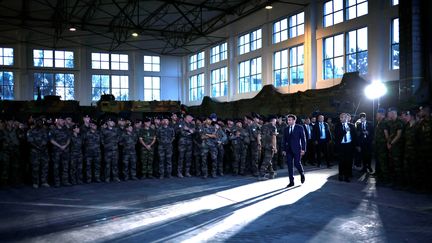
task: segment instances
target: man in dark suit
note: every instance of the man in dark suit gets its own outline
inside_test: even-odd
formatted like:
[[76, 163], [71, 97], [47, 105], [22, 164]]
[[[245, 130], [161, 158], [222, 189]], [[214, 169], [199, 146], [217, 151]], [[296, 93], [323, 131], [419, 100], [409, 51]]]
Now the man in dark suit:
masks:
[[373, 134], [374, 130], [372, 124], [366, 120], [366, 113], [360, 113], [360, 119], [356, 124], [356, 129], [358, 141], [360, 148], [361, 148], [360, 159], [362, 162], [362, 172], [367, 172], [368, 170], [371, 174], [372, 172], [371, 164], [372, 150], [372, 146]]
[[339, 180], [349, 182], [352, 174], [352, 163], [355, 150], [356, 146], [359, 151], [361, 149], [357, 145], [357, 136], [355, 130], [355, 126], [348, 122], [348, 117], [346, 113], [340, 113], [340, 122], [335, 127], [335, 144], [338, 151], [339, 159]]
[[304, 124], [302, 125], [305, 132], [305, 135], [307, 143], [307, 150], [303, 159], [303, 162], [305, 166], [307, 162], [312, 165], [316, 164], [315, 163], [315, 154], [314, 147], [313, 130], [313, 126], [309, 117], [306, 117], [304, 121]]
[[324, 123], [324, 118], [323, 114], [318, 116], [318, 121], [315, 125], [313, 131], [313, 136], [316, 147], [317, 161], [317, 166], [320, 167], [322, 162], [322, 158], [323, 156], [328, 168], [330, 168], [330, 163], [328, 155], [328, 145], [331, 140], [331, 136], [329, 128], [329, 126], [325, 121]]
[[296, 125], [296, 116], [292, 114], [287, 115], [287, 120], [288, 126], [285, 128], [283, 140], [283, 154], [286, 155], [287, 160], [287, 164], [290, 181], [286, 188], [294, 186], [293, 166], [295, 166], [301, 177], [301, 183], [304, 183], [305, 181], [304, 171], [300, 161], [301, 157], [305, 154], [306, 148], [306, 142], [304, 130], [301, 125]]

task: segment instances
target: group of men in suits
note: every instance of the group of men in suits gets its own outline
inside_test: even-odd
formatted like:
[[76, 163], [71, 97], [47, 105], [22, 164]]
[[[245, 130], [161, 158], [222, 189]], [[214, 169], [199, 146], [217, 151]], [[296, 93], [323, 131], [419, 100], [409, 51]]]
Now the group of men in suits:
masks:
[[339, 117], [340, 121], [334, 125], [324, 122], [324, 115], [318, 115], [317, 120], [308, 118], [305, 119], [302, 125], [296, 124], [297, 117], [291, 114], [287, 115], [287, 127], [285, 128], [283, 142], [283, 153], [286, 157], [289, 175], [289, 183], [287, 187], [294, 186], [293, 168], [296, 167], [301, 177], [301, 183], [305, 182], [304, 170], [300, 159], [304, 156], [304, 160], [312, 164], [316, 161], [319, 168], [324, 161], [329, 169], [331, 166], [329, 152], [329, 143], [334, 143], [339, 163], [339, 171], [338, 180], [349, 182], [352, 175], [352, 167], [354, 159], [362, 164], [362, 171], [372, 173], [371, 161], [372, 155], [373, 125], [367, 121], [365, 112], [360, 114], [360, 118], [355, 124], [351, 123], [351, 116], [347, 113], [341, 113]]

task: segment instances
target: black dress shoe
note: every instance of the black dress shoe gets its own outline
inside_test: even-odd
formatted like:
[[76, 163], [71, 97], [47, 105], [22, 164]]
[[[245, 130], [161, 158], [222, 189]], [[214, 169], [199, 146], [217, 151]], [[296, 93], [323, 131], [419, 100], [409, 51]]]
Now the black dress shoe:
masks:
[[301, 174], [301, 183], [303, 184], [305, 182], [305, 178], [304, 174]]
[[295, 185], [293, 184], [295, 183], [291, 182], [285, 187], [288, 188], [293, 187]]

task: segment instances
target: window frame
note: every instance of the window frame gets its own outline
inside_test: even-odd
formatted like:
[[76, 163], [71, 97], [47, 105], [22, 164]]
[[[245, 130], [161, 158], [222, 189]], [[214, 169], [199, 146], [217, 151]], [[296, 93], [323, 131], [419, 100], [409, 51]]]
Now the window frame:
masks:
[[[205, 89], [204, 91], [205, 84], [204, 73], [198, 73], [200, 74], [193, 75], [189, 77], [189, 101], [193, 102], [198, 101], [203, 99], [205, 94]], [[196, 86], [192, 85], [193, 83], [193, 79], [196, 79]], [[196, 90], [196, 97], [195, 99], [193, 98], [194, 90]]]
[[[363, 27], [348, 31], [345, 33], [345, 48], [344, 46], [345, 54], [345, 72], [354, 72], [358, 71], [361, 75], [369, 73], [368, 72], [368, 51], [369, 47], [368, 38], [368, 27], [366, 26], [364, 27]], [[359, 36], [363, 36], [364, 35], [359, 35], [359, 31], [364, 30], [362, 29], [366, 29], [366, 50], [363, 50], [359, 51]], [[356, 51], [349, 51], [348, 48], [350, 47], [349, 42], [351, 41], [350, 39], [350, 35], [349, 35], [351, 32], [355, 32]], [[359, 63], [360, 58], [359, 55], [366, 53], [366, 71], [362, 73]], [[355, 69], [349, 69], [349, 56], [353, 56], [351, 55], [355, 55], [355, 61], [356, 65]]]
[[[304, 35], [305, 17], [305, 12], [303, 11], [292, 15], [288, 17], [288, 38], [294, 38], [299, 36]], [[299, 20], [299, 15], [300, 15], [303, 14], [303, 19], [302, 23], [299, 23], [298, 18]], [[300, 26], [303, 26], [303, 29], [301, 34], [300, 35], [298, 30]], [[291, 30], [294, 29], [296, 30], [296, 34], [295, 35], [291, 35]], [[291, 23], [292, 23], [292, 18], [294, 18], [295, 16], [296, 22], [293, 26]]]
[[[299, 85], [304, 84], [304, 43], [302, 44], [290, 47], [289, 50], [289, 64], [288, 79], [289, 85]], [[302, 81], [298, 83], [294, 83], [293, 80], [292, 70], [295, 69], [296, 77], [298, 77], [300, 72], [299, 69], [301, 66], [303, 71], [302, 80], [301, 78]], [[292, 54], [295, 49], [296, 55], [296, 62], [293, 66], [293, 62], [291, 60]], [[303, 57], [300, 57], [299, 52], [299, 48], [301, 47], [302, 49]]]
[[[113, 94], [113, 90], [120, 90], [120, 93], [120, 94], [124, 94], [121, 91], [123, 90], [127, 90], [127, 95], [126, 99], [122, 99], [122, 98], [118, 99], [118, 96], [115, 96], [116, 101], [128, 101], [130, 96], [130, 83], [129, 85], [130, 80], [129, 75], [113, 74], [99, 74], [101, 73], [95, 74], [93, 73], [91, 76], [91, 89], [92, 87], [91, 98], [92, 102], [97, 101], [99, 101], [93, 98], [95, 98], [94, 94], [95, 94], [94, 90], [95, 88], [99, 88], [101, 90], [100, 95], [102, 95], [106, 90], [107, 94]], [[120, 87], [113, 87], [113, 77], [119, 77], [120, 79]], [[121, 78], [125, 78], [123, 77], [127, 77], [127, 81], [128, 83], [127, 88], [122, 88], [122, 82]], [[108, 87], [102, 86], [102, 77], [108, 77]], [[101, 85], [95, 86], [93, 82], [95, 76], [99, 77], [99, 80], [98, 80]]]
[[[160, 56], [156, 56], [144, 55], [143, 58], [143, 71], [148, 72], [160, 72], [160, 66], [161, 68], [160, 62], [161, 64], [160, 60], [161, 60]], [[146, 62], [146, 57], [150, 59], [150, 62]], [[146, 69], [146, 66], [151, 68]], [[157, 59], [157, 61], [154, 60]]]
[[[41, 68], [62, 69], [71, 69], [75, 68], [75, 55], [74, 51], [70, 50], [66, 50], [44, 49], [34, 49], [32, 50], [33, 60], [33, 67], [36, 68]], [[66, 53], [68, 53], [72, 54], [72, 59], [68, 58], [66, 58]], [[35, 60], [42, 61], [42, 65], [37, 65]], [[71, 61], [72, 66], [68, 66], [66, 65], [67, 61]], [[41, 56], [36, 56], [37, 52], [41, 53], [42, 51], [43, 55]], [[57, 63], [63, 61], [63, 65], [57, 65]], [[51, 53], [51, 57], [45, 57], [45, 56], [50, 53]], [[63, 53], [63, 58], [60, 58], [60, 53]], [[48, 62], [47, 64], [44, 62]], [[51, 65], [48, 64], [51, 63]]]
[[[143, 79], [143, 93], [144, 101], [153, 101], [155, 100], [160, 101], [161, 99], [161, 77], [159, 76], [144, 76]], [[151, 83], [151, 87], [150, 88], [146, 88], [146, 78], [150, 78]], [[159, 84], [159, 88], [154, 88], [154, 79], [158, 79]], [[146, 98], [146, 90], [150, 91], [151, 95], [151, 97], [150, 99]], [[156, 96], [159, 98], [155, 98], [155, 92], [158, 92]]]
[[228, 44], [229, 43], [225, 42], [218, 45], [214, 46], [210, 49], [210, 64], [212, 64], [220, 62], [226, 60], [228, 55], [227, 56], [228, 48]]
[[258, 50], [262, 48], [262, 28], [257, 28], [247, 33], [242, 35], [237, 38], [238, 43], [237, 47], [238, 53], [238, 55], [242, 55], [251, 52]]
[[[229, 67], [225, 66], [220, 68], [211, 70], [210, 75], [210, 83], [211, 97], [222, 97], [228, 95], [228, 68]], [[216, 74], [218, 74], [219, 79], [215, 79]], [[216, 94], [212, 91], [216, 90], [216, 93]], [[217, 87], [218, 85], [218, 89], [217, 88], [215, 89], [214, 87]], [[217, 90], [219, 90], [219, 92], [217, 92]], [[223, 94], [222, 90], [224, 90]]]
[[[38, 91], [37, 87], [41, 88], [41, 97], [45, 97], [47, 95], [52, 95], [60, 96], [62, 101], [63, 100], [75, 100], [75, 75], [74, 73], [62, 72], [45, 72], [41, 70], [41, 72], [37, 71], [33, 73], [33, 96], [34, 100], [36, 100], [38, 96]], [[47, 85], [41, 85], [37, 86], [36, 83], [36, 77], [41, 74], [44, 78], [48, 80], [45, 76], [52, 76], [51, 84]], [[65, 83], [66, 75], [71, 76], [72, 76], [73, 80], [73, 84], [72, 86], [68, 86], [66, 82]], [[64, 85], [60, 86], [58, 84], [57, 79], [58, 75], [63, 75], [64, 79]], [[73, 93], [72, 97], [66, 97], [66, 93], [68, 89], [73, 91]], [[59, 89], [64, 89], [64, 91], [62, 95], [58, 94]], [[43, 91], [42, 91], [44, 87], [49, 90], [47, 94]], [[40, 79], [38, 79], [39, 83]]]
[[[238, 92], [239, 94], [243, 93], [247, 93], [259, 91], [262, 87], [262, 58], [263, 57], [259, 56], [238, 63]], [[253, 81], [252, 83], [253, 78], [260, 81], [259, 84], [257, 84], [253, 85]], [[241, 74], [242, 66], [243, 63], [243, 70], [245, 70], [245, 74]], [[248, 63], [247, 68], [247, 73], [246, 70], [246, 63]], [[255, 61], [255, 65], [253, 65], [252, 61]], [[253, 67], [255, 67], [255, 71]], [[259, 73], [258, 71], [259, 68]], [[245, 88], [248, 87], [247, 89]]]
[[[398, 17], [391, 19], [391, 28], [390, 47], [390, 69], [393, 70], [399, 70], [400, 68], [400, 24], [399, 17]], [[395, 28], [395, 20], [397, 20], [398, 38], [397, 36], [398, 41], [396, 43], [395, 40], [394, 32]], [[394, 62], [395, 61], [396, 61], [394, 54], [395, 49], [396, 47], [399, 54], [398, 58], [397, 59], [397, 67]]]
[[[14, 75], [15, 75], [13, 71], [4, 70], [0, 70], [1, 77], [0, 82], [0, 100], [14, 100], [15, 98], [15, 79]], [[11, 80], [12, 85], [8, 84], [5, 84], [5, 73], [7, 73], [11, 75]], [[8, 96], [7, 98], [5, 95], [5, 91], [7, 90], [11, 91], [12, 97]], [[4, 89], [8, 87], [12, 89]]]
[[[9, 67], [14, 66], [15, 62], [15, 52], [14, 48], [10, 47], [0, 47], [0, 66]], [[12, 52], [12, 56], [7, 55], [5, 54], [6, 50], [11, 50]], [[11, 60], [11, 63], [7, 64], [4, 64], [7, 62], [4, 60]]]

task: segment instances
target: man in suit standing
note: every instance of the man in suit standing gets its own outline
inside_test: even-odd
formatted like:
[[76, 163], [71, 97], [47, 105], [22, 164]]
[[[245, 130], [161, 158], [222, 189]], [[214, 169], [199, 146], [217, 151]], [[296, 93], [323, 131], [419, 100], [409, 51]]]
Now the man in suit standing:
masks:
[[308, 163], [311, 165], [314, 165], [315, 163], [314, 141], [313, 138], [313, 126], [309, 117], [306, 117], [304, 121], [303, 127], [305, 132], [305, 135], [307, 143], [307, 150], [305, 153], [304, 159], [303, 162], [305, 166], [307, 162]]
[[350, 182], [350, 178], [352, 174], [352, 164], [354, 152], [354, 149], [356, 146], [359, 151], [360, 149], [357, 145], [357, 137], [355, 131], [355, 126], [348, 122], [348, 117], [346, 113], [340, 113], [340, 122], [335, 127], [335, 144], [337, 148], [339, 157], [339, 180], [342, 181]]
[[360, 158], [362, 162], [362, 172], [368, 172], [372, 173], [371, 163], [372, 151], [373, 129], [373, 127], [371, 123], [366, 120], [366, 113], [360, 113], [360, 119], [356, 124], [356, 129], [359, 145], [361, 149]]
[[294, 186], [293, 166], [295, 166], [301, 177], [301, 183], [304, 183], [305, 181], [304, 171], [300, 161], [301, 156], [305, 155], [306, 147], [306, 142], [304, 130], [301, 125], [296, 125], [296, 116], [292, 114], [287, 115], [287, 120], [288, 126], [285, 128], [283, 140], [283, 154], [287, 159], [287, 164], [290, 182], [287, 186], [287, 188]]
[[318, 121], [315, 125], [313, 130], [314, 136], [313, 136], [315, 141], [317, 158], [317, 166], [319, 167], [321, 166], [322, 158], [323, 156], [328, 168], [330, 168], [330, 162], [328, 156], [328, 145], [331, 139], [331, 135], [330, 133], [329, 126], [325, 121], [324, 123], [324, 118], [323, 114], [318, 116]]

